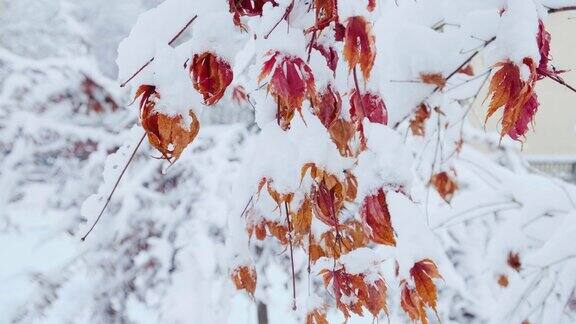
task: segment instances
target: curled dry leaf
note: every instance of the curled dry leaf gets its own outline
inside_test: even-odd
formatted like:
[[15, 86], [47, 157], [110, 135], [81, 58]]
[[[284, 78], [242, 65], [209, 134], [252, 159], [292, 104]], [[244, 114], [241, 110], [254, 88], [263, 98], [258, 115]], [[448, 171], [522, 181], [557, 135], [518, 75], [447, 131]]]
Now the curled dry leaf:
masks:
[[456, 190], [458, 190], [458, 185], [456, 181], [446, 172], [441, 172], [431, 176], [430, 183], [434, 186], [436, 190], [439, 194], [445, 201], [449, 203], [453, 197]]
[[334, 47], [327, 47], [323, 45], [316, 43], [312, 46], [312, 47], [320, 52], [321, 55], [325, 58], [328, 68], [332, 70], [334, 74], [336, 71], [337, 66], [339, 57], [338, 58], [338, 53]]
[[208, 105], [212, 105], [219, 101], [223, 96], [226, 89], [229, 86], [233, 79], [233, 73], [229, 64], [225, 61], [211, 53], [207, 52], [200, 54], [195, 54], [190, 67], [190, 72], [192, 79], [194, 88], [203, 96], [204, 104]]
[[527, 80], [520, 79], [520, 69], [516, 64], [510, 61], [502, 62], [497, 64], [498, 71], [493, 76], [490, 83], [488, 96], [492, 97], [487, 111], [486, 122], [499, 108], [504, 107], [504, 111], [501, 123], [501, 128], [500, 132], [501, 136], [507, 135], [516, 141], [528, 131], [528, 125], [532, 120], [537, 110], [539, 104], [534, 89], [534, 84], [537, 78], [536, 67], [531, 58], [524, 58], [523, 63], [530, 73]]
[[539, 50], [540, 55], [540, 59], [539, 64], [537, 69], [539, 73], [539, 78], [543, 78], [543, 74], [546, 72], [550, 72], [555, 75], [554, 71], [550, 71], [548, 66], [550, 59], [550, 47], [551, 37], [550, 32], [546, 31], [544, 23], [539, 19], [539, 27], [537, 37], [537, 42]]
[[333, 89], [332, 85], [329, 84], [325, 90], [317, 95], [315, 99], [314, 112], [324, 126], [328, 129], [333, 125], [335, 121], [339, 118], [342, 106], [342, 101], [339, 93]]
[[279, 5], [273, 0], [228, 0], [229, 4], [229, 10], [233, 15], [234, 22], [236, 26], [242, 26], [240, 21], [240, 17], [245, 16], [261, 16], [263, 11], [263, 7], [266, 3], [270, 2], [274, 6]]
[[425, 122], [431, 117], [431, 112], [425, 103], [421, 103], [410, 122], [410, 128], [414, 136], [425, 136]]
[[441, 73], [420, 73], [420, 78], [423, 83], [428, 84], [434, 85], [440, 89], [444, 88], [446, 84], [446, 80]]
[[259, 82], [266, 78], [272, 73], [268, 86], [269, 93], [273, 95], [276, 100], [278, 108], [277, 113], [277, 122], [283, 130], [288, 130], [296, 109], [300, 112], [304, 98], [313, 100], [315, 96], [315, 91], [314, 78], [310, 67], [301, 59], [297, 57], [285, 56], [276, 51], [264, 64], [258, 79]]
[[370, 24], [363, 16], [356, 16], [348, 19], [345, 31], [343, 55], [348, 64], [350, 72], [356, 65], [360, 65], [365, 81], [369, 79], [376, 55], [375, 40]]
[[154, 110], [156, 103], [160, 98], [160, 94], [156, 91], [154, 86], [146, 85], [141, 85], [136, 93], [136, 98], [141, 97], [140, 108], [140, 121], [147, 135], [150, 144], [158, 150], [167, 161], [174, 162], [179, 158], [182, 152], [194, 139], [198, 133], [200, 125], [194, 113], [189, 111], [191, 121], [189, 125], [183, 125], [184, 118], [181, 116], [168, 116]]
[[508, 253], [507, 262], [508, 266], [509, 266], [513, 269], [518, 272], [520, 272], [522, 265], [519, 253], [515, 253], [511, 251]]
[[256, 269], [252, 266], [239, 266], [234, 269], [231, 274], [232, 279], [236, 287], [236, 289], [240, 290], [244, 289], [252, 296], [254, 295], [257, 279]]
[[385, 193], [381, 187], [376, 193], [365, 197], [361, 209], [361, 214], [364, 224], [367, 228], [367, 231], [370, 235], [371, 240], [376, 243], [393, 246], [396, 245], [394, 230], [392, 226]]

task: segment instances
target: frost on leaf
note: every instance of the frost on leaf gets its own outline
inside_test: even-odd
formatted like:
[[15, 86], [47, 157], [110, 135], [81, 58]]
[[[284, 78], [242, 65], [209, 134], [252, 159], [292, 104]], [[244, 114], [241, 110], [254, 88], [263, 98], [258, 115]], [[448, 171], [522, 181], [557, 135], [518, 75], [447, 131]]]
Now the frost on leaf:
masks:
[[528, 131], [528, 125], [533, 119], [539, 105], [536, 94], [534, 92], [534, 84], [537, 78], [536, 70], [536, 66], [531, 58], [524, 58], [522, 65], [529, 70], [529, 75], [527, 80], [522, 80], [520, 76], [520, 69], [516, 64], [510, 61], [502, 62], [497, 64], [498, 71], [494, 74], [490, 83], [488, 96], [492, 97], [487, 111], [486, 122], [499, 108], [504, 107], [504, 111], [501, 123], [501, 128], [500, 132], [501, 136], [507, 135], [516, 141]]
[[255, 269], [251, 266], [239, 266], [233, 270], [231, 276], [236, 288], [239, 290], [243, 289], [247, 291], [251, 295], [253, 296], [255, 291], [256, 286], [257, 276]]
[[434, 174], [430, 180], [430, 182], [435, 188], [438, 193], [446, 202], [450, 202], [456, 190], [458, 190], [458, 185], [456, 181], [446, 172], [439, 172], [441, 173]]
[[418, 108], [410, 121], [410, 128], [414, 136], [425, 136], [425, 123], [431, 115], [430, 109], [428, 108], [426, 104], [422, 103]]
[[229, 86], [233, 79], [233, 73], [229, 64], [225, 61], [211, 53], [207, 52], [202, 54], [195, 54], [190, 67], [190, 71], [194, 87], [198, 92], [202, 94], [204, 100], [204, 104], [208, 105], [212, 105], [219, 101], [223, 96], [226, 89]]
[[281, 55], [278, 51], [265, 62], [258, 79], [259, 82], [271, 75], [268, 86], [268, 91], [276, 99], [277, 105], [277, 122], [284, 131], [290, 128], [290, 123], [294, 115], [295, 110], [300, 111], [305, 98], [313, 99], [315, 95], [314, 77], [310, 68], [301, 58]]
[[386, 197], [384, 190], [380, 188], [377, 193], [364, 198], [361, 209], [362, 220], [369, 230], [371, 240], [377, 243], [387, 245], [395, 246], [396, 243], [394, 235], [394, 231], [391, 222]]
[[147, 135], [150, 144], [158, 150], [167, 161], [174, 162], [179, 158], [182, 152], [194, 139], [198, 133], [199, 129], [199, 123], [194, 113], [189, 110], [189, 115], [191, 119], [190, 125], [183, 125], [183, 116], [168, 116], [158, 112], [154, 109], [157, 102], [160, 98], [160, 94], [156, 91], [154, 86], [148, 85], [141, 85], [136, 92], [136, 98], [141, 97], [140, 106], [140, 121]]
[[375, 39], [372, 33], [372, 29], [369, 22], [363, 17], [359, 16], [355, 16], [348, 19], [345, 32], [344, 41], [344, 47], [343, 51], [345, 60], [348, 62], [349, 70], [352, 70], [356, 65], [360, 65], [365, 81], [368, 80], [373, 66], [376, 54], [375, 43]]

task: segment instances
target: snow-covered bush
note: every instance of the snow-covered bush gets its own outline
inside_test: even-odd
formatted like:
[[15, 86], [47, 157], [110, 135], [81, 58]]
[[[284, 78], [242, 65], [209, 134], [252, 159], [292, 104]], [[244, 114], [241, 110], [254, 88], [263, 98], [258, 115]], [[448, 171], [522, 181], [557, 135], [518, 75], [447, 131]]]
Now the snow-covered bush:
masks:
[[[533, 85], [545, 76], [569, 88], [549, 61], [550, 37], [545, 28], [547, 13], [572, 9], [570, 1], [496, 0], [492, 1], [264, 0], [195, 1], [167, 0], [141, 15], [118, 51], [118, 77], [121, 87], [128, 87], [135, 104], [121, 109], [122, 93], [94, 69], [95, 63], [51, 65], [19, 60], [6, 53], [2, 62], [22, 69], [4, 78], [2, 131], [3, 163], [19, 170], [12, 175], [3, 171], [1, 180], [21, 191], [8, 189], [3, 196], [7, 232], [20, 222], [13, 219], [28, 209], [38, 192], [49, 198], [37, 210], [71, 214], [60, 224], [68, 233], [66, 258], [52, 267], [28, 272], [26, 280], [35, 284], [17, 298], [6, 300], [5, 321], [27, 322], [43, 318], [76, 322], [116, 322], [221, 323], [255, 315], [242, 309], [256, 300], [258, 321], [320, 323], [388, 317], [391, 322], [494, 323], [523, 322], [546, 323], [571, 322], [575, 309], [574, 249], [570, 244], [576, 218], [573, 186], [531, 172], [515, 153], [539, 106]], [[466, 117], [484, 85], [489, 84], [487, 118], [503, 109], [500, 135], [485, 134], [468, 126]], [[46, 180], [49, 170], [60, 181]], [[70, 238], [85, 240], [71, 247]], [[28, 176], [38, 174], [40, 185]], [[76, 12], [76, 16], [104, 19]], [[234, 286], [248, 294], [233, 293]]]

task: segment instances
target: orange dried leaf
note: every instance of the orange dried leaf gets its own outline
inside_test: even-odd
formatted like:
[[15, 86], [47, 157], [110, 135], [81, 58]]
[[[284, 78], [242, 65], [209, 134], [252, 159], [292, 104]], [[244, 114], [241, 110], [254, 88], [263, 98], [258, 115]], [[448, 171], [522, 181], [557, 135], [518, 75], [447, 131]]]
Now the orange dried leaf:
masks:
[[300, 235], [304, 235], [309, 233], [312, 219], [312, 204], [309, 198], [306, 197], [302, 203], [297, 213], [292, 216], [292, 224], [295, 234]]
[[329, 129], [329, 133], [332, 140], [336, 145], [341, 155], [346, 157], [350, 157], [354, 154], [350, 145], [351, 140], [355, 137], [356, 131], [354, 124], [343, 119], [338, 119], [334, 121]]
[[446, 80], [441, 73], [421, 73], [420, 76], [421, 81], [426, 84], [436, 85], [439, 89], [443, 89], [444, 88], [446, 84]]
[[534, 84], [538, 77], [536, 67], [532, 59], [525, 58], [522, 64], [526, 66], [530, 72], [527, 80], [525, 81], [520, 78], [520, 69], [516, 64], [510, 61], [502, 62], [495, 65], [498, 69], [491, 79], [488, 95], [491, 98], [486, 117], [486, 122], [499, 108], [504, 107], [500, 132], [501, 136], [507, 135], [516, 141], [528, 131], [528, 125], [533, 119], [539, 105], [536, 94], [534, 92]]
[[231, 276], [233, 281], [235, 285], [238, 290], [244, 289], [251, 295], [253, 296], [256, 288], [257, 275], [254, 267], [250, 266], [239, 266], [233, 270]]
[[413, 117], [410, 121], [410, 128], [414, 136], [425, 136], [425, 123], [431, 115], [431, 113], [426, 104], [422, 103], [416, 111]]
[[189, 111], [190, 122], [189, 126], [184, 124], [184, 118], [181, 116], [168, 116], [154, 110], [156, 103], [160, 98], [160, 94], [156, 92], [154, 86], [144, 85], [137, 90], [136, 95], [141, 97], [140, 110], [140, 121], [147, 134], [150, 144], [158, 150], [167, 161], [174, 162], [179, 158], [182, 152], [194, 139], [198, 133], [199, 129], [199, 123], [194, 113]]
[[437, 289], [432, 279], [438, 278], [442, 278], [438, 271], [436, 264], [431, 259], [424, 259], [414, 264], [410, 271], [411, 276], [414, 281], [416, 291], [423, 302], [425, 304], [435, 310], [436, 310], [437, 296]]
[[441, 172], [432, 176], [430, 182], [435, 188], [439, 194], [445, 201], [449, 203], [453, 197], [455, 192], [459, 187], [455, 180], [450, 177], [447, 172]]
[[375, 39], [369, 22], [363, 16], [356, 16], [348, 19], [345, 32], [344, 41], [344, 50], [343, 48], [344, 57], [348, 64], [350, 72], [356, 65], [360, 65], [364, 78], [367, 82], [369, 78], [374, 62], [376, 54], [375, 43]]
[[423, 301], [419, 296], [415, 289], [408, 287], [407, 282], [403, 280], [401, 283], [402, 287], [401, 296], [401, 306], [404, 311], [409, 317], [413, 321], [419, 321], [423, 324], [427, 324], [428, 320]]
[[506, 288], [509, 284], [509, 280], [507, 276], [502, 274], [498, 276], [498, 283], [501, 287]]

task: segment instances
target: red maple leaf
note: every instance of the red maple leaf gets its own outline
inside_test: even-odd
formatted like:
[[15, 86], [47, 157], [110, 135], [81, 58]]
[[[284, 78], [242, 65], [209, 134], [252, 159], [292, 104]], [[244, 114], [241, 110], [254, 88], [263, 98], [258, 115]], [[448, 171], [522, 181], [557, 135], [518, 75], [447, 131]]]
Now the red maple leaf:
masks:
[[369, 22], [363, 16], [356, 16], [348, 19], [345, 32], [344, 41], [344, 59], [348, 62], [349, 70], [352, 70], [356, 65], [360, 65], [365, 81], [369, 79], [370, 73], [373, 66], [376, 54], [375, 45], [375, 38], [372, 33], [372, 29]]
[[190, 67], [190, 71], [193, 83], [195, 89], [203, 95], [204, 103], [207, 105], [212, 105], [219, 101], [223, 96], [226, 89], [233, 79], [233, 73], [229, 64], [225, 61], [211, 53], [207, 52], [200, 54], [195, 54]]
[[277, 117], [277, 121], [281, 128], [285, 130], [289, 129], [295, 110], [300, 111], [303, 102], [305, 98], [313, 99], [315, 95], [314, 77], [310, 68], [301, 58], [283, 55], [276, 51], [264, 64], [259, 77], [259, 81], [267, 77], [272, 73], [268, 86], [268, 91], [275, 97], [278, 106]]

